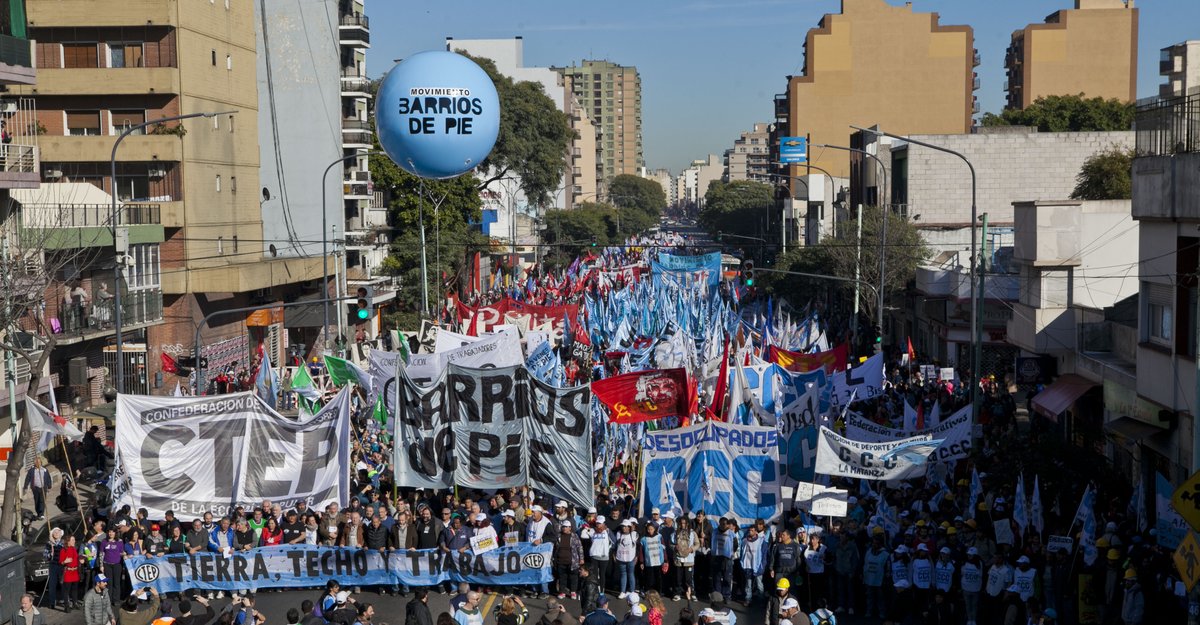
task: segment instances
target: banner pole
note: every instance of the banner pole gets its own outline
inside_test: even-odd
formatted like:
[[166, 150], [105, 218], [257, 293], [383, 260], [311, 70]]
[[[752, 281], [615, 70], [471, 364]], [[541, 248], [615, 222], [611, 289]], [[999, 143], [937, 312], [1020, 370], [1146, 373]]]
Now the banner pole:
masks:
[[87, 525], [86, 518], [83, 512], [83, 507], [79, 501], [75, 473], [72, 467], [70, 457], [70, 453], [65, 441], [65, 437], [59, 436], [59, 440], [64, 452], [64, 457], [70, 477], [71, 483], [71, 491], [75, 494], [77, 507], [82, 523], [81, 527], [86, 531]]

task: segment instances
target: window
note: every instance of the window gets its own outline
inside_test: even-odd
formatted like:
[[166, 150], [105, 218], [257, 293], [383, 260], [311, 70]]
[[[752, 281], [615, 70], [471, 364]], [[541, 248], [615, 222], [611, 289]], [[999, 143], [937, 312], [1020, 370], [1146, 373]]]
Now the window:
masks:
[[149, 177], [145, 173], [138, 175], [118, 175], [117, 179], [117, 196], [120, 201], [125, 201], [144, 200], [150, 196], [150, 184]]
[[224, 255], [223, 242], [223, 236], [218, 236], [216, 241], [217, 245], [217, 255]]
[[211, 49], [211, 65], [215, 67], [217, 64], [217, 53], [215, 49]]
[[98, 60], [97, 43], [62, 43], [63, 53], [63, 68], [97, 68], [99, 65]]
[[221, 192], [221, 185], [222, 181], [220, 175], [216, 175], [215, 178], [215, 189], [217, 193]]
[[140, 42], [111, 42], [108, 44], [109, 56], [109, 67], [114, 68], [129, 68], [144, 67], [143, 52], [143, 44]]
[[1143, 340], [1169, 347], [1172, 339], [1174, 326], [1174, 319], [1172, 302], [1174, 289], [1168, 285], [1146, 282], [1142, 282], [1143, 309], [1145, 322], [1142, 333]]
[[[144, 110], [112, 110], [110, 113], [113, 134], [120, 134], [131, 128], [145, 123], [146, 117]], [[132, 132], [131, 134], [145, 134], [145, 129], [141, 128]]]
[[228, 124], [229, 132], [232, 133], [234, 132], [234, 114], [233, 116], [232, 114], [228, 116]]
[[237, 193], [237, 176], [230, 176], [230, 189], [232, 193]]
[[233, 249], [233, 253], [236, 254], [238, 253], [238, 237], [239, 236], [235, 235], [232, 237]]
[[232, 56], [228, 54], [227, 53], [226, 60], [226, 64], [227, 70], [232, 70]]
[[160, 250], [158, 244], [132, 244], [130, 248], [130, 255], [134, 257], [134, 262], [129, 270], [128, 283], [130, 290], [159, 288], [160, 284]]
[[65, 111], [67, 135], [72, 136], [97, 136], [101, 134], [100, 111]]

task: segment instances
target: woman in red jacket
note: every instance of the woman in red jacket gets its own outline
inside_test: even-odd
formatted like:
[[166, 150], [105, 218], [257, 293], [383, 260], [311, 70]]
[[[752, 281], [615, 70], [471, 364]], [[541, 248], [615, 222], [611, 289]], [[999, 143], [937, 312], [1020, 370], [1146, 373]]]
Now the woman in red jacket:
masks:
[[282, 530], [277, 521], [274, 517], [270, 517], [262, 530], [261, 537], [261, 546], [266, 547], [281, 545], [283, 541]]
[[62, 566], [62, 577], [65, 612], [70, 612], [73, 607], [77, 607], [78, 595], [78, 587], [80, 580], [80, 557], [76, 545], [76, 538], [73, 534], [66, 538], [66, 545], [60, 550], [59, 562]]

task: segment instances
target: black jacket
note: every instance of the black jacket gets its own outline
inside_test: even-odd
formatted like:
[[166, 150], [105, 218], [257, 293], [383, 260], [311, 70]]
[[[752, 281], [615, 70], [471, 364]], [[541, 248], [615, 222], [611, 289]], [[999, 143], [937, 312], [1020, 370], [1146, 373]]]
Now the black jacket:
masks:
[[404, 625], [435, 625], [427, 604], [413, 599], [406, 604]]
[[373, 524], [367, 524], [364, 530], [364, 546], [369, 549], [383, 549], [389, 546], [388, 531], [386, 527], [382, 525], [376, 528]]

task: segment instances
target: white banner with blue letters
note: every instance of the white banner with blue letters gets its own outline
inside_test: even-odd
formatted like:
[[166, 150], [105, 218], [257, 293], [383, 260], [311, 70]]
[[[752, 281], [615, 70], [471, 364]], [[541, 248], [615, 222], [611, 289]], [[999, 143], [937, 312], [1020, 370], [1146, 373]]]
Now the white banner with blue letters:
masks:
[[711, 519], [731, 514], [742, 525], [750, 524], [757, 518], [772, 520], [782, 513], [779, 464], [779, 436], [776, 428], [738, 425], [714, 421], [706, 422], [688, 427], [647, 433], [643, 442], [642, 459], [643, 466], [642, 499], [644, 508], [679, 509], [685, 512], [705, 512]]
[[434, 549], [381, 551], [343, 547], [301, 546], [264, 547], [225, 555], [215, 552], [128, 557], [125, 562], [133, 588], [154, 587], [160, 594], [188, 590], [246, 591], [270, 588], [303, 588], [322, 587], [328, 579], [336, 579], [345, 586], [431, 586], [445, 582], [462, 582], [489, 587], [546, 583], [552, 580], [551, 558], [553, 544], [521, 544], [501, 547], [476, 556], [472, 551], [449, 553]]

